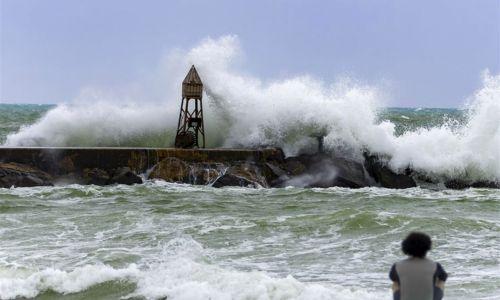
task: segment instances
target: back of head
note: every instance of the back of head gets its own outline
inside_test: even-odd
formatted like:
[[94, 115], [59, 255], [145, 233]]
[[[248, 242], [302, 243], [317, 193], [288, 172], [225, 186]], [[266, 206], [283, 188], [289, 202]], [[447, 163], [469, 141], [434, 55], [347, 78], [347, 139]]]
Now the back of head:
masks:
[[424, 258], [429, 250], [430, 250], [432, 245], [431, 238], [427, 234], [419, 232], [412, 232], [402, 241], [402, 250], [404, 254], [415, 257]]

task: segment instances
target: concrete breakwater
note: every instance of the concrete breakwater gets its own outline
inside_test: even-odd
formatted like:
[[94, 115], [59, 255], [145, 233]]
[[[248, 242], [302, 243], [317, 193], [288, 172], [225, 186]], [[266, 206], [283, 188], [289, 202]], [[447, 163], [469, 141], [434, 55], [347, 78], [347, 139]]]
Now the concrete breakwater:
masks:
[[32, 147], [22, 148], [0, 148], [0, 163], [12, 162], [29, 165], [50, 173], [60, 175], [83, 170], [87, 168], [99, 168], [108, 171], [115, 168], [128, 167], [134, 172], [141, 173], [146, 171], [165, 158], [175, 158], [190, 162], [222, 163], [226, 162], [231, 163], [239, 161], [264, 162], [268, 160], [282, 159], [283, 155], [282, 150], [274, 148], [258, 149], [254, 150], [250, 149], [188, 149], [166, 148], [84, 148], [43, 147], [37, 148]]
[[[371, 186], [379, 186], [389, 188], [407, 188], [417, 186], [419, 181], [430, 183], [430, 179], [409, 169], [400, 174], [394, 172], [388, 168], [381, 157], [366, 154], [363, 162], [352, 160], [337, 156], [333, 153], [305, 154], [293, 157], [286, 157], [280, 148], [247, 149], [188, 149], [166, 148], [0, 148], [0, 187], [13, 187], [71, 184], [71, 183], [104, 185], [113, 184], [136, 184], [148, 179], [159, 179], [171, 182], [210, 185], [215, 187], [232, 186], [259, 187], [281, 187], [286, 186], [309, 187], [330, 187], [334, 186], [356, 188]], [[486, 187], [499, 188], [498, 182], [470, 182], [455, 180], [449, 180], [443, 183], [448, 188]]]
[[[283, 154], [280, 149], [271, 148], [254, 150], [242, 149], [186, 149], [164, 148], [0, 148], [0, 187], [44, 185], [62, 183], [76, 183], [87, 184], [138, 183], [143, 181], [138, 175], [142, 175], [149, 179], [151, 175], [169, 181], [197, 183], [197, 175], [205, 176], [205, 181], [213, 181], [223, 173], [229, 167], [242, 165], [258, 170], [267, 161], [282, 160]], [[207, 175], [195, 173], [207, 173], [213, 177], [206, 179]], [[196, 166], [199, 170], [193, 170]]]

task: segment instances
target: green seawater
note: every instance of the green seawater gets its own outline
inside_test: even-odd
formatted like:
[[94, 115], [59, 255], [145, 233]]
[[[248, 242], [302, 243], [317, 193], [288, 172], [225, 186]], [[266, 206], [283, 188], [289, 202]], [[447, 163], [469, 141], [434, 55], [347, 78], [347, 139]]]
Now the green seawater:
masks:
[[[166, 183], [161, 181], [149, 181], [142, 185], [127, 186], [117, 185], [104, 187], [73, 185], [45, 187], [0, 189], [0, 299], [349, 299], [391, 299], [388, 273], [392, 263], [403, 258], [399, 242], [412, 230], [425, 231], [433, 237], [434, 245], [429, 256], [442, 264], [449, 274], [444, 299], [497, 299], [500, 292], [500, 191], [491, 189], [435, 190], [420, 188], [393, 190], [378, 188], [351, 189], [337, 188], [321, 189], [285, 188], [277, 189], [217, 188]], [[383, 110], [378, 118], [393, 122], [399, 135], [405, 130], [463, 123], [465, 119], [464, 112], [457, 110], [419, 109], [396, 109]], [[0, 105], [0, 140], [4, 141], [7, 135], [42, 118], [52, 106], [32, 106]]]
[[450, 275], [446, 289], [447, 299], [494, 299], [500, 290], [499, 260], [500, 256], [500, 194], [497, 190], [433, 191], [417, 188], [399, 191], [376, 188], [356, 190], [338, 188], [322, 189], [302, 189], [296, 188], [274, 189], [216, 188], [149, 182], [143, 185], [99, 187], [91, 186], [76, 186], [0, 189], [0, 254], [0, 294], [3, 298], [34, 297], [41, 299], [117, 299], [121, 297], [136, 299], [159, 299], [166, 296], [170, 299], [390, 299], [388, 271], [393, 261], [403, 258], [399, 249], [400, 241], [411, 230], [422, 230], [432, 235], [435, 245], [429, 256], [441, 262]]

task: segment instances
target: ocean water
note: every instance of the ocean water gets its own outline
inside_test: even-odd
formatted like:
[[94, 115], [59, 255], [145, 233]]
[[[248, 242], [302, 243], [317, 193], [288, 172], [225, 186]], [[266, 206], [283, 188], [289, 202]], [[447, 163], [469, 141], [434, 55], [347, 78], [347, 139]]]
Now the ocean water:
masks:
[[[391, 299], [388, 272], [393, 262], [403, 258], [399, 242], [412, 230], [426, 231], [434, 238], [434, 247], [429, 256], [440, 262], [450, 275], [445, 290], [446, 299], [500, 299], [500, 191], [491, 189], [448, 190], [439, 185], [400, 190], [376, 188], [354, 189], [308, 189], [293, 187], [278, 189], [215, 188], [149, 181], [141, 185], [104, 187], [72, 185], [49, 187], [0, 189], [0, 299], [259, 299]], [[204, 84], [204, 110], [208, 147], [247, 147], [276, 146], [293, 155], [315, 149], [315, 135], [324, 135], [326, 149], [360, 160], [364, 150], [385, 156], [389, 167], [398, 172], [409, 167], [435, 180], [500, 180], [500, 75], [484, 72], [482, 87], [464, 99], [461, 109], [412, 108], [386, 108], [386, 94], [376, 86], [367, 86], [349, 78], [340, 78], [330, 83], [308, 75], [266, 81], [239, 70], [243, 51], [236, 36], [224, 36], [217, 39], [206, 39], [191, 49], [171, 53], [143, 81], [117, 87], [83, 87], [78, 97], [56, 105], [0, 105], [0, 146], [132, 146], [165, 147], [172, 145], [179, 109], [179, 85], [191, 64], [195, 64]]]
[[[309, 189], [291, 187], [278, 189], [217, 188], [166, 183], [161, 181], [149, 181], [142, 185], [127, 186], [117, 185], [104, 187], [73, 185], [45, 187], [0, 189], [0, 299], [259, 299], [391, 299], [388, 271], [393, 262], [403, 258], [399, 242], [412, 230], [425, 231], [433, 237], [434, 247], [429, 256], [441, 263], [450, 275], [445, 290], [446, 299], [497, 299], [500, 292], [500, 191], [488, 189], [453, 190], [416, 188], [404, 190], [392, 190], [380, 188], [348, 189], [341, 188]], [[406, 109], [394, 108], [378, 111], [375, 124], [389, 123], [394, 126], [394, 139], [406, 138], [445, 127], [449, 135], [470, 123], [471, 117], [467, 111], [450, 109]], [[61, 107], [42, 105], [8, 105], [0, 104], [0, 144], [13, 145], [29, 132], [31, 146], [45, 143], [33, 138], [57, 132], [49, 127], [60, 123]], [[161, 143], [162, 139], [149, 134], [136, 136], [121, 135], [121, 140], [102, 140], [96, 145], [148, 145], [169, 146]], [[73, 136], [61, 141], [74, 141], [81, 131], [67, 126], [63, 134]]]

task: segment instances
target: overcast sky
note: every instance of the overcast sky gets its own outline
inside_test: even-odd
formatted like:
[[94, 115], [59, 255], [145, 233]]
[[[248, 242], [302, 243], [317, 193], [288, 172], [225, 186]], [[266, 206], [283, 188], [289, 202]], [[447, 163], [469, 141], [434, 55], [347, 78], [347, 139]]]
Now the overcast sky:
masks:
[[245, 55], [244, 69], [248, 73], [265, 80], [305, 74], [310, 74], [327, 82], [333, 82], [337, 76], [348, 75], [364, 83], [387, 86], [393, 100], [391, 106], [457, 107], [475, 90], [481, 86], [481, 72], [488, 68], [492, 74], [500, 73], [500, 0], [381, 0], [305, 1], [276, 0], [228, 1], [78, 0], [1, 0], [0, 102], [15, 103], [55, 103], [72, 100], [87, 85], [113, 86], [137, 81], [149, 70], [154, 70], [164, 53], [175, 48], [189, 49], [205, 38], [233, 34], [238, 36]]

